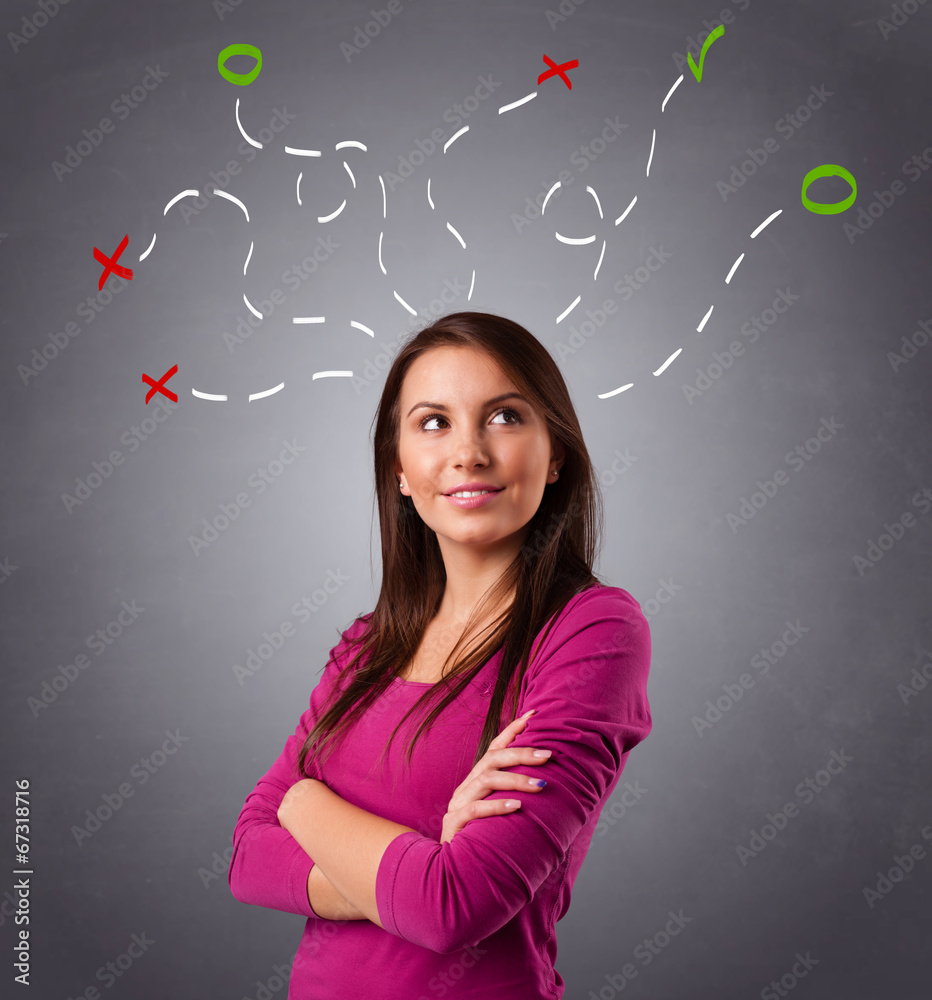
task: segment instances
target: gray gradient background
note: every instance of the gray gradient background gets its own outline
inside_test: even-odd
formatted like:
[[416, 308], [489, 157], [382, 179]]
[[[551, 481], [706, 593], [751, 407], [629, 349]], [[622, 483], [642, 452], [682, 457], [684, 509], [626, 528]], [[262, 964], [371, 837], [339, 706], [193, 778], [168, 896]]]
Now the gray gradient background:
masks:
[[[242, 801], [291, 735], [340, 630], [374, 606], [380, 573], [369, 434], [385, 368], [410, 322], [393, 289], [426, 316], [447, 279], [477, 286], [445, 308], [493, 311], [522, 322], [555, 354], [589, 310], [613, 297], [619, 312], [561, 364], [604, 487], [607, 529], [597, 571], [638, 598], [651, 620], [653, 733], [632, 755], [559, 926], [559, 967], [570, 998], [617, 995], [605, 977], [636, 967], [625, 996], [708, 998], [757, 996], [808, 951], [819, 964], [790, 991], [796, 997], [928, 997], [931, 852], [872, 909], [863, 895], [932, 821], [928, 773], [932, 696], [926, 688], [904, 702], [898, 687], [931, 658], [929, 518], [910, 499], [932, 483], [928, 423], [931, 346], [894, 371], [887, 355], [932, 316], [929, 279], [930, 171], [851, 245], [842, 228], [931, 143], [932, 6], [924, 6], [885, 41], [877, 24], [889, 3], [751, 2], [709, 51], [701, 84], [688, 71], [661, 116], [660, 103], [680, 72], [673, 59], [724, 3], [588, 1], [552, 30], [544, 3], [404, 1], [402, 12], [348, 64], [340, 49], [369, 18], [370, 3], [243, 3], [221, 19], [209, 2], [70, 2], [15, 54], [3, 43], [2, 425], [6, 475], [2, 506], [3, 632], [2, 894], [12, 887], [13, 778], [32, 781], [32, 997], [75, 997], [95, 982], [105, 997], [255, 997], [299, 944], [302, 918], [238, 903], [229, 892], [223, 860]], [[134, 280], [26, 386], [18, 371], [98, 288], [93, 245], [110, 254], [127, 232]], [[379, 180], [436, 128], [455, 133], [443, 115], [489, 75], [502, 83], [447, 154], [438, 151], [390, 194], [384, 223]], [[690, 406], [682, 390], [787, 286], [800, 300]], [[855, 758], [746, 866], [735, 850], [839, 750]], [[348, 579], [260, 670], [240, 685], [232, 671], [331, 571]], [[858, 202], [843, 215], [816, 215], [800, 205], [802, 176], [824, 162], [844, 165], [858, 178]], [[220, 198], [187, 224], [165, 202], [237, 158], [244, 170], [227, 189], [248, 204], [252, 222]], [[179, 408], [133, 453], [120, 438], [149, 414], [141, 372], [158, 378], [175, 363]], [[249, 87], [231, 85], [216, 72], [217, 52], [236, 41], [261, 47], [264, 69]], [[298, 118], [246, 167], [232, 110], [239, 96], [244, 127], [254, 135], [282, 105]], [[106, 115], [116, 130], [61, 182], [50, 166]], [[781, 147], [725, 204], [715, 186], [770, 135]], [[231, 354], [222, 336], [276, 287], [289, 297]], [[496, 110], [535, 89], [544, 51], [558, 62], [579, 58], [571, 89], [551, 78], [530, 104], [501, 116]], [[781, 467], [790, 480], [747, 524], [733, 532], [725, 517]], [[853, 559], [906, 510], [918, 520], [873, 568], [860, 574]], [[627, 303], [611, 287], [657, 245], [673, 255]], [[135, 794], [79, 848], [71, 830], [125, 781]], [[293, 294], [280, 279], [328, 233], [341, 247]], [[520, 234], [510, 217], [567, 168], [576, 179]], [[746, 671], [756, 684], [701, 737], [692, 721]], [[142, 931], [156, 942], [109, 990], [94, 976]], [[773, 125], [823, 83], [834, 95], [791, 140]], [[252, 504], [197, 556], [188, 539], [244, 491]], [[117, 448], [126, 460], [70, 514], [61, 498]], [[91, 663], [37, 718], [27, 702], [83, 651]], [[810, 631], [763, 677], [749, 662], [797, 619]], [[156, 63], [170, 75], [123, 121], [108, 109]], [[99, 657], [84, 642], [134, 599], [144, 611]], [[601, 132], [606, 115], [629, 126], [583, 174], [569, 159]], [[647, 966], [633, 950], [664, 927], [671, 909], [692, 919]], [[292, 440], [306, 450], [260, 495], [247, 482]], [[843, 427], [798, 473], [784, 459], [832, 417]], [[129, 775], [175, 728], [188, 740], [143, 784]], [[16, 31], [34, 3], [4, 3], [1, 30]], [[359, 184], [354, 192], [333, 145], [349, 138], [369, 147], [344, 151]], [[846, 197], [848, 185], [828, 179], [809, 193], [824, 202]], [[12, 947], [11, 895], [1, 895], [3, 955]], [[311, 375], [368, 366], [371, 382]], [[284, 144], [331, 150], [319, 159], [285, 155]], [[626, 781], [647, 791], [619, 817]], [[564, 246], [553, 234], [599, 237], [594, 246]], [[283, 392], [248, 404], [245, 397], [285, 379]], [[753, 242], [748, 234], [778, 207], [784, 212]], [[325, 325], [293, 326], [291, 315], [326, 315]], [[617, 479], [609, 467], [625, 449], [633, 464]], [[195, 398], [190, 390], [231, 393], [226, 404]], [[680, 589], [664, 605], [653, 600], [665, 581]], [[684, 352], [656, 379], [651, 373], [680, 346]], [[740, 252], [748, 251], [730, 286], [723, 278]], [[347, 209], [331, 223], [317, 223], [346, 197]], [[645, 170], [653, 127], [659, 130], [649, 179]], [[559, 326], [555, 320], [579, 293], [583, 301]], [[294, 200], [297, 170], [304, 170], [302, 209]], [[597, 281], [592, 279], [603, 237], [609, 242]], [[636, 194], [639, 202], [621, 226], [613, 223]], [[257, 243], [246, 278], [241, 270], [250, 239]], [[465, 236], [466, 252], [446, 229], [447, 219]], [[382, 228], [387, 278], [375, 256]]]

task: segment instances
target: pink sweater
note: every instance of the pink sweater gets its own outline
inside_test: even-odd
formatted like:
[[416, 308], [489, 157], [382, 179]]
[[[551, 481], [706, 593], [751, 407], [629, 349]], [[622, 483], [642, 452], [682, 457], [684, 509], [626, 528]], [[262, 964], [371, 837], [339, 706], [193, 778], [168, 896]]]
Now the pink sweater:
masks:
[[342, 675], [352, 653], [346, 640], [363, 632], [366, 617], [357, 619], [331, 651], [323, 676], [281, 755], [248, 795], [235, 826], [229, 885], [236, 900], [309, 917], [292, 966], [288, 1000], [434, 1000], [444, 996], [482, 1000], [556, 1000], [564, 995], [564, 980], [554, 968], [557, 950], [555, 925], [569, 909], [573, 884], [588, 850], [600, 814], [623, 772], [630, 750], [647, 737], [652, 725], [646, 690], [650, 658], [650, 629], [637, 601], [624, 589], [595, 585], [570, 599], [524, 676], [519, 695], [518, 714], [536, 709], [514, 744], [553, 750], [548, 762], [509, 769], [548, 781], [540, 792], [494, 791], [489, 798], [518, 797], [523, 805], [513, 813], [471, 820], [449, 843], [438, 843], [449, 797], [470, 771], [502, 651], [497, 651], [416, 743], [410, 771], [401, 771], [402, 754], [423, 716], [417, 712], [398, 733], [386, 760], [386, 775], [379, 774], [379, 755], [399, 718], [430, 685], [396, 679], [378, 702], [371, 706], [319, 771], [315, 763], [310, 774], [357, 807], [420, 831], [402, 833], [389, 844], [377, 871], [376, 896], [381, 927], [369, 920], [339, 922], [317, 918], [308, 904], [306, 884], [313, 861], [277, 820], [277, 807], [293, 782], [297, 753], [333, 685], [348, 682]]

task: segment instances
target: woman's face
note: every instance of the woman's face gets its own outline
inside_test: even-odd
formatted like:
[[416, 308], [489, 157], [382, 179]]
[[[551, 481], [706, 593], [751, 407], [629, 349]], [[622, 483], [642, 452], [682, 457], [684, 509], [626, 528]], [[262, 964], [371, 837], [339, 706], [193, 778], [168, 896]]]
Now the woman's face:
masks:
[[[525, 527], [538, 510], [546, 484], [557, 481], [551, 472], [563, 463], [563, 447], [552, 448], [547, 424], [522, 398], [497, 398], [519, 392], [488, 354], [464, 347], [438, 347], [423, 354], [410, 366], [401, 388], [399, 455], [395, 470], [404, 494], [411, 496], [418, 514], [437, 535], [443, 551], [446, 541], [461, 545], [491, 546], [515, 535], [515, 551], [524, 542]], [[458, 506], [445, 495], [470, 482], [483, 482], [499, 490], [486, 504], [470, 508]]]

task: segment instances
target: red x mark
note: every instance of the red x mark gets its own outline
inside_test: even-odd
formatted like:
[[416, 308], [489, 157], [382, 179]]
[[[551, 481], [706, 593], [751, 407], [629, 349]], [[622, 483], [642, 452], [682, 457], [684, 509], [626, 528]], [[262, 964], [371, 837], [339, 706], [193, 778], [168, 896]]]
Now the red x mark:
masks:
[[164, 383], [178, 372], [178, 366], [175, 365], [156, 382], [143, 372], [142, 377], [142, 381], [153, 387], [147, 394], [145, 402], [147, 404], [156, 392], [160, 392], [176, 403], [178, 400], [178, 395], [165, 387]]
[[100, 290], [111, 271], [120, 276], [127, 279], [132, 280], [133, 276], [132, 269], [121, 266], [116, 263], [117, 260], [128, 245], [128, 233], [119, 245], [116, 251], [112, 257], [108, 257], [104, 254], [95, 246], [93, 249], [93, 254], [96, 260], [105, 267], [100, 278], [98, 286]]
[[579, 67], [579, 61], [575, 60], [559, 65], [559, 66], [545, 54], [543, 59], [550, 69], [539, 76], [538, 80], [538, 84], [553, 76], [558, 75], [563, 79], [569, 89], [572, 89], [572, 83], [563, 71]]

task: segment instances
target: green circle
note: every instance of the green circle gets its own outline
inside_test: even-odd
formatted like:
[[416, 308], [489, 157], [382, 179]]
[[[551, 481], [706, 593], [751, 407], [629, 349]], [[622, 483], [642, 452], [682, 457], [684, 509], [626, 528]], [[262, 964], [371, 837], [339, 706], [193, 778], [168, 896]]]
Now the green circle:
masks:
[[[802, 205], [808, 210], [818, 214], [839, 214], [849, 209], [856, 199], [857, 193], [857, 185], [854, 177], [846, 168], [833, 164], [824, 164], [810, 171], [805, 175], [801, 192]], [[841, 176], [850, 184], [852, 191], [849, 197], [842, 201], [834, 203], [818, 203], [808, 198], [806, 192], [811, 183], [820, 178], [829, 176]]]
[[[260, 49], [247, 43], [230, 44], [218, 54], [218, 70], [225, 79], [234, 84], [244, 86], [249, 85], [257, 76], [261, 70], [262, 64], [262, 55]], [[256, 59], [256, 65], [248, 74], [236, 73], [228, 70], [225, 66], [226, 59], [237, 54], [242, 54], [251, 56]]]

